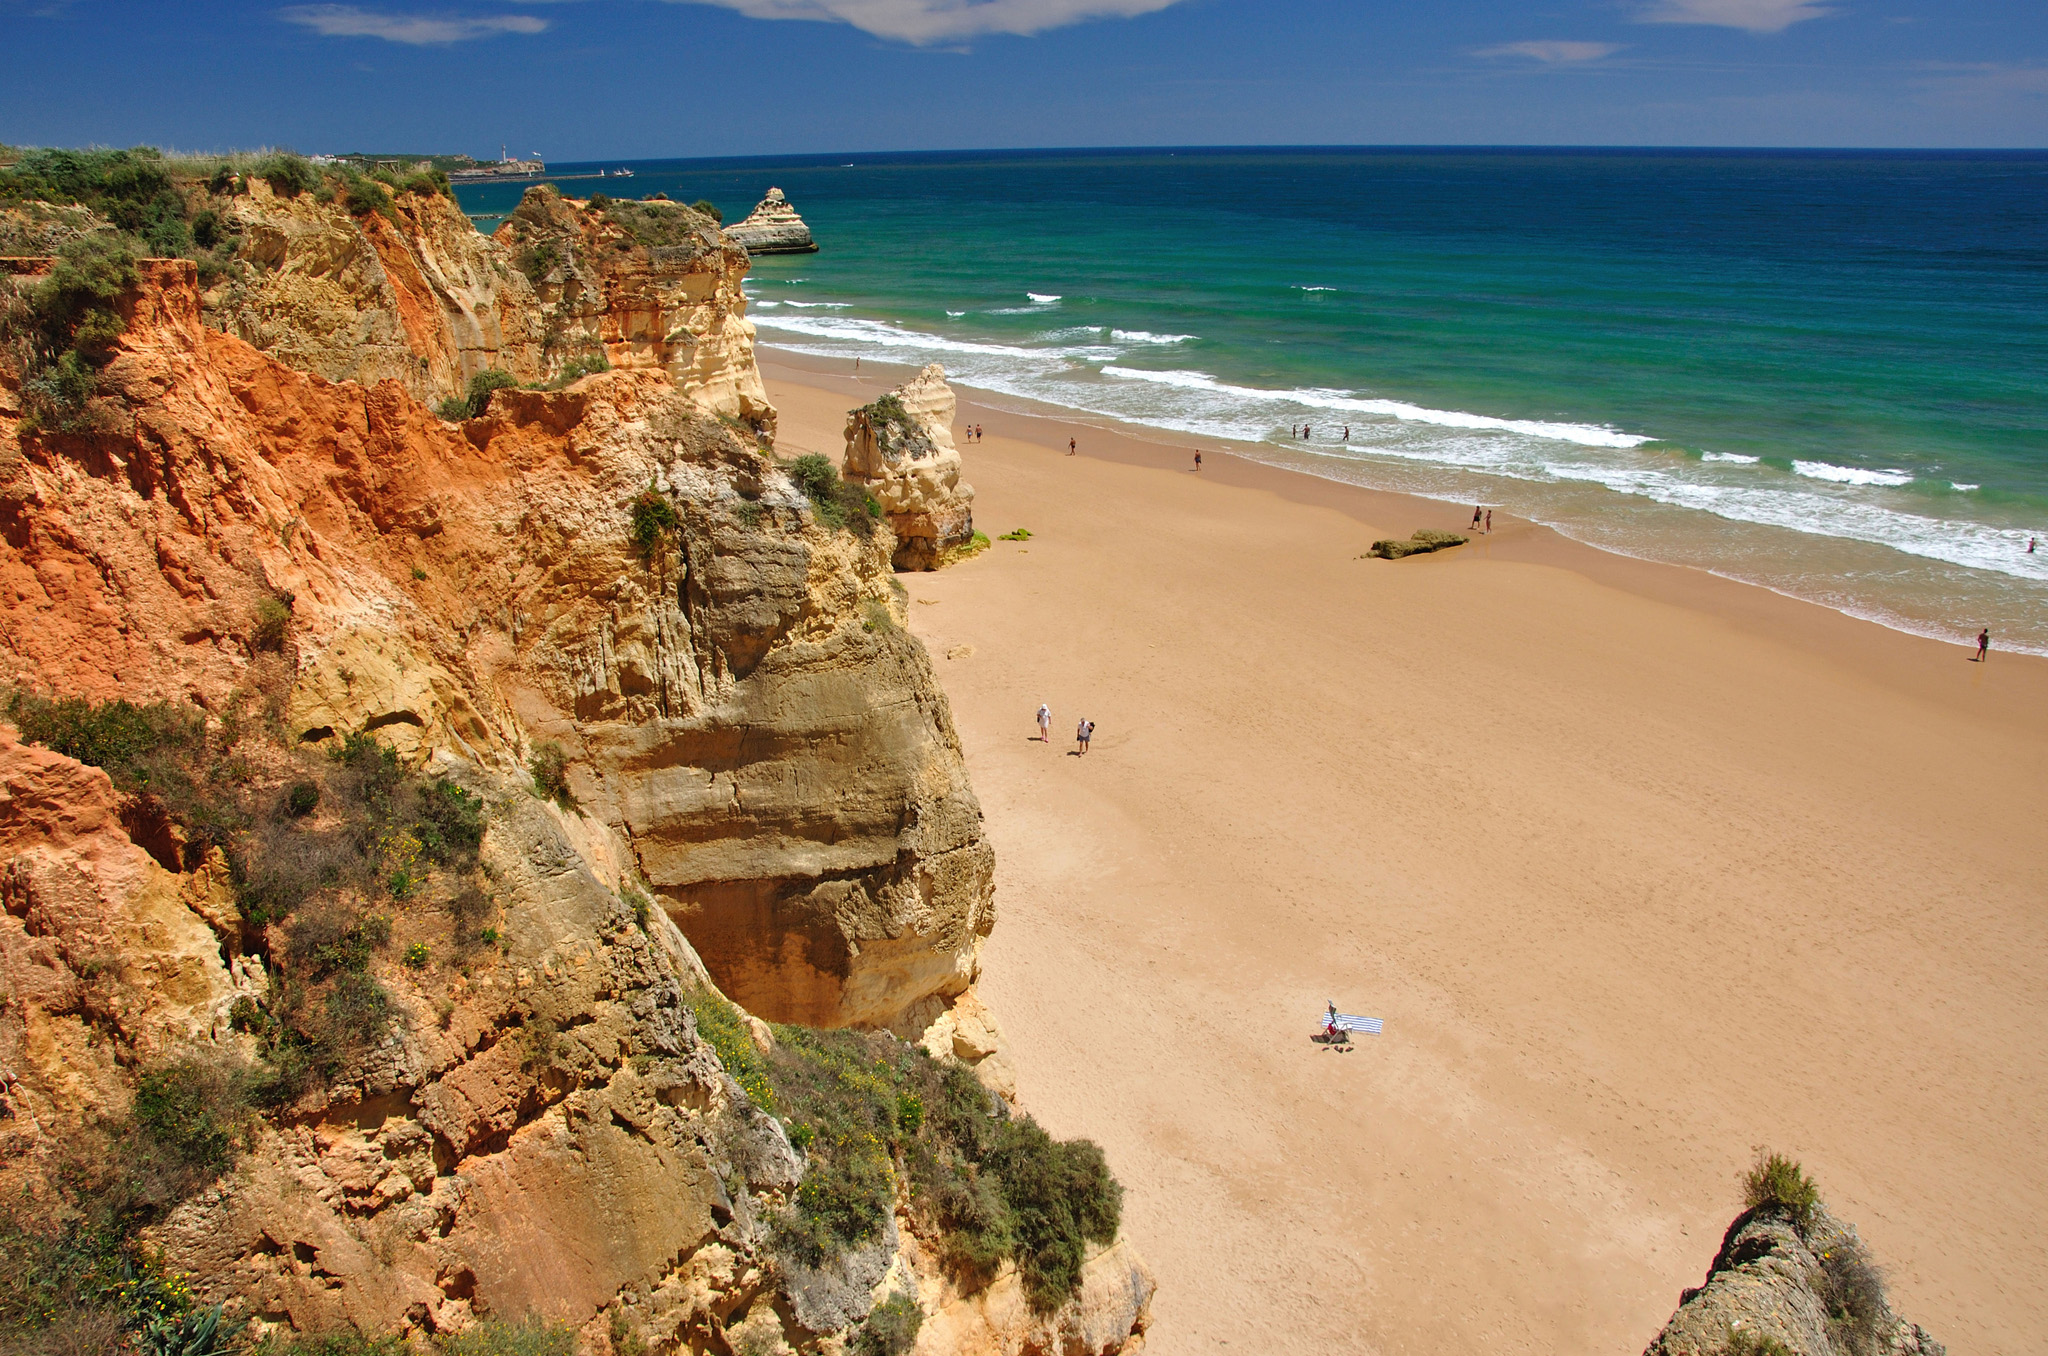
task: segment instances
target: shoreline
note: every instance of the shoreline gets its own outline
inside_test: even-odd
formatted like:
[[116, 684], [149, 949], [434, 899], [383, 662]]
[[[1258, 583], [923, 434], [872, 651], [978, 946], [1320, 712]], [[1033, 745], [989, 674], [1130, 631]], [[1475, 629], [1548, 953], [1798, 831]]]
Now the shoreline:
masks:
[[[1502, 512], [1492, 532], [1438, 558], [1445, 565], [1464, 556], [1556, 566], [1646, 598], [1704, 612], [1755, 634], [1803, 638], [1842, 650], [1882, 679], [1924, 698], [1948, 691], [1951, 661], [1971, 663], [1969, 648], [1706, 569], [1631, 556], [1572, 539], [1554, 528]], [[1225, 444], [1201, 444], [1204, 477], [1220, 483], [1265, 491], [1299, 504], [1333, 509], [1379, 535], [1403, 535], [1425, 525], [1463, 533], [1468, 521], [1461, 506], [1399, 491], [1368, 488], [1252, 458]], [[1159, 470], [1188, 472], [1196, 445], [1163, 431], [1116, 423], [1107, 427], [1050, 407], [1023, 412], [988, 403], [973, 388], [955, 383], [962, 422], [981, 422], [992, 434], [1055, 447], [1071, 436], [1080, 442], [1079, 456]], [[915, 364], [870, 363], [856, 379], [847, 360], [792, 353], [764, 343], [759, 363], [766, 382], [784, 381], [870, 399], [917, 374]], [[2019, 665], [2029, 676], [1983, 698], [2014, 720], [2031, 721], [2048, 708], [2048, 657], [1998, 649], [1995, 636], [1990, 660], [2004, 667]], [[825, 453], [837, 464], [842, 448], [822, 445], [795, 449]]]
[[[1033, 531], [936, 574], [905, 574], [911, 623], [939, 669], [996, 855], [998, 920], [980, 987], [1006, 1034], [1025, 1106], [1055, 1134], [1096, 1139], [1126, 1187], [1125, 1227], [1162, 1282], [1150, 1343], [1159, 1352], [1640, 1352], [1711, 1261], [1756, 1144], [1799, 1157], [1890, 1273], [1895, 1308], [1961, 1352], [2023, 1352], [2047, 1315], [2029, 1279], [2048, 1265], [2034, 1222], [2048, 1207], [2032, 1151], [2048, 1109], [2048, 1006], [2035, 979], [2048, 965], [2048, 846], [2037, 826], [2048, 788], [2048, 669], [1916, 638], [1709, 574], [1611, 556], [1518, 521], [1455, 551], [1399, 562], [1357, 559], [1371, 540], [1456, 511], [1219, 456], [1193, 475], [1180, 447], [966, 403], [988, 438], [961, 451], [982, 529]], [[782, 417], [782, 451], [838, 453], [845, 410], [901, 379], [893, 367], [863, 382], [770, 360], [763, 367]], [[1387, 1024], [1343, 1057], [1306, 1040], [1326, 999]], [[1089, 756], [1036, 741], [1029, 714], [1045, 699], [1063, 736], [1078, 715], [1100, 722]]]

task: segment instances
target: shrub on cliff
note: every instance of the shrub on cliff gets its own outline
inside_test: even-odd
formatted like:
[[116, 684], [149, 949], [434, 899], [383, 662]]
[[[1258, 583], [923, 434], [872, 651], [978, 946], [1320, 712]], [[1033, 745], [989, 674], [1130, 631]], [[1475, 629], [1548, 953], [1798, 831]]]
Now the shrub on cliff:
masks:
[[630, 537], [643, 562], [651, 562], [668, 536], [679, 528], [679, 520], [668, 497], [651, 486], [634, 499], [630, 509], [631, 524]]
[[42, 278], [25, 286], [16, 284], [0, 320], [0, 330], [22, 375], [23, 403], [33, 424], [75, 433], [92, 427], [89, 402], [99, 389], [98, 371], [106, 365], [127, 324], [118, 304], [137, 282], [136, 250], [121, 238], [92, 233], [61, 245], [54, 267]]
[[896, 1200], [897, 1178], [905, 1177], [912, 1217], [959, 1279], [970, 1286], [986, 1283], [1005, 1260], [1018, 1264], [1032, 1306], [1043, 1313], [1057, 1308], [1074, 1292], [1087, 1243], [1113, 1241], [1120, 1221], [1121, 1192], [1097, 1147], [1085, 1141], [1055, 1141], [1028, 1117], [1013, 1118], [965, 1067], [947, 1064], [885, 1035], [779, 1026], [766, 1070], [777, 1110], [807, 1157], [806, 1175], [791, 1207], [773, 1222], [774, 1246], [787, 1260], [810, 1266], [873, 1242], [883, 1230]]
[[1799, 1163], [1778, 1153], [1759, 1151], [1758, 1160], [1742, 1177], [1745, 1202], [1749, 1209], [1774, 1208], [1783, 1210], [1797, 1226], [1805, 1227], [1819, 1201], [1818, 1191], [1812, 1179], [1804, 1173]]
[[691, 209], [708, 217], [715, 223], [723, 224], [722, 211], [708, 199], [700, 199], [691, 204]]
[[458, 421], [481, 417], [488, 408], [492, 393], [500, 389], [515, 388], [520, 384], [511, 374], [500, 369], [486, 369], [470, 377], [464, 396], [442, 402], [437, 411], [441, 418]]
[[305, 158], [289, 153], [278, 153], [264, 157], [251, 167], [250, 175], [265, 180], [273, 194], [291, 199], [313, 190], [321, 184], [321, 178], [314, 168]]
[[871, 535], [881, 516], [880, 506], [862, 486], [842, 479], [833, 463], [825, 455], [813, 453], [797, 457], [787, 468], [792, 479], [811, 502], [816, 516], [821, 523], [836, 530], [848, 530], [863, 538]]

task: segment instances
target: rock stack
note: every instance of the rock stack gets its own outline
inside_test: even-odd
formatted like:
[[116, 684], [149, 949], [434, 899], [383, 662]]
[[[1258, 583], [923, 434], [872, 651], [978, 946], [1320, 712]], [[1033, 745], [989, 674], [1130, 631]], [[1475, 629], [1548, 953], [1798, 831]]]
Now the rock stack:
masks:
[[744, 221], [724, 229], [727, 235], [745, 247], [750, 255], [817, 252], [818, 248], [808, 227], [778, 188], [772, 187]]
[[970, 544], [974, 535], [971, 511], [973, 488], [960, 482], [961, 459], [950, 433], [957, 403], [940, 364], [926, 366], [916, 378], [872, 403], [849, 412], [845, 430], [846, 445], [842, 471], [847, 480], [864, 485], [881, 506], [898, 540], [893, 561], [897, 570], [933, 570], [945, 563], [948, 554]]

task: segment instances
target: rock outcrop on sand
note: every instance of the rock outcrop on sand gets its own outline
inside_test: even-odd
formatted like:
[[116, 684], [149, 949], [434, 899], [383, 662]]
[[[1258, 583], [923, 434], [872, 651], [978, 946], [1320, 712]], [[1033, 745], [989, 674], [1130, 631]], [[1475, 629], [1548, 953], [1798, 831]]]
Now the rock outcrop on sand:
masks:
[[726, 233], [742, 245], [752, 255], [817, 252], [818, 247], [809, 229], [778, 187], [771, 187], [763, 199], [744, 220], [726, 229]]
[[863, 485], [880, 505], [895, 534], [894, 566], [900, 571], [934, 570], [973, 539], [972, 487], [960, 481], [961, 459], [951, 432], [957, 403], [940, 364], [925, 367], [912, 381], [847, 415], [842, 473], [848, 480]]
[[1816, 1204], [1802, 1223], [1783, 1207], [1767, 1206], [1749, 1210], [1732, 1222], [1701, 1286], [1686, 1291], [1673, 1318], [1646, 1350], [1645, 1356], [1941, 1356], [1947, 1349], [1924, 1331], [1891, 1312], [1881, 1276], [1853, 1227], [1840, 1222]]
[[1431, 553], [1466, 544], [1467, 538], [1456, 534], [1434, 529], [1417, 529], [1409, 539], [1383, 539], [1374, 542], [1367, 554], [1372, 557], [1396, 560], [1412, 555]]
[[[86, 422], [66, 433], [24, 423], [19, 371], [0, 370], [0, 666], [17, 689], [96, 699], [171, 700], [211, 729], [274, 729], [273, 762], [368, 733], [489, 808], [479, 856], [489, 937], [443, 960], [451, 901], [392, 888], [384, 904], [395, 946], [360, 960], [390, 1006], [389, 1026], [362, 1058], [250, 1124], [236, 1163], [157, 1225], [151, 1245], [209, 1301], [275, 1326], [447, 1332], [487, 1314], [584, 1325], [589, 1351], [628, 1331], [662, 1352], [840, 1352], [869, 1304], [906, 1292], [929, 1317], [920, 1352], [1135, 1352], [1153, 1282], [1125, 1242], [1089, 1250], [1074, 1297], [1047, 1315], [1024, 1304], [1011, 1269], [976, 1287], [957, 1282], [905, 1204], [873, 1285], [801, 1313], [767, 1231], [807, 1160], [725, 1067], [696, 1016], [721, 988], [763, 1018], [893, 1029], [1011, 1091], [994, 1023], [972, 990], [993, 916], [992, 861], [944, 695], [903, 619], [883, 539], [830, 530], [774, 459], [705, 412], [668, 357], [626, 363], [561, 391], [502, 390], [464, 424], [437, 419], [397, 374], [367, 386], [302, 371], [206, 325], [192, 264], [146, 260]], [[155, 802], [0, 725], [1, 1187], [52, 1164], [77, 1130], [127, 1115], [139, 1071], [174, 1057], [249, 1062], [258, 1050], [250, 1014], [275, 997], [283, 925], [244, 914], [221, 848], [183, 839]], [[570, 247], [577, 286], [671, 266], [576, 208], [542, 200], [546, 238]], [[677, 307], [718, 306], [733, 251], [708, 234], [674, 260]], [[559, 745], [567, 784], [543, 800], [527, 767], [544, 745]]]

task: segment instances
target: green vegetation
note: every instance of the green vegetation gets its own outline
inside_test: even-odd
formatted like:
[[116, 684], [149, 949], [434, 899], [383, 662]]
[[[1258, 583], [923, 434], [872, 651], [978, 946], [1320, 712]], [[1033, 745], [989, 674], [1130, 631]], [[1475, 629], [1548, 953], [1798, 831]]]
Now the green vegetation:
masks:
[[487, 1320], [457, 1334], [440, 1340], [437, 1346], [441, 1356], [571, 1356], [576, 1349], [575, 1330], [565, 1325], [555, 1325], [529, 1319], [518, 1323]]
[[1778, 1153], [1759, 1151], [1758, 1160], [1742, 1177], [1745, 1205], [1751, 1209], [1775, 1208], [1784, 1211], [1796, 1226], [1804, 1228], [1819, 1200], [1817, 1188], [1811, 1178], [1804, 1173], [1799, 1163]]
[[870, 537], [881, 517], [881, 507], [863, 486], [842, 479], [830, 459], [821, 454], [811, 453], [798, 457], [786, 467], [792, 479], [811, 501], [817, 520], [836, 530], [848, 530], [861, 537]]
[[768, 1066], [733, 1005], [713, 993], [699, 990], [691, 995], [689, 1001], [699, 1036], [712, 1046], [726, 1070], [741, 1086], [756, 1105], [767, 1111], [775, 1110], [776, 1100], [768, 1075]]
[[600, 352], [572, 359], [564, 365], [556, 377], [544, 385], [549, 389], [561, 389], [573, 384], [585, 376], [611, 371], [611, 366], [606, 356]]
[[508, 372], [496, 368], [480, 371], [469, 379], [465, 395], [440, 402], [436, 412], [441, 418], [454, 422], [481, 417], [488, 408], [492, 393], [498, 390], [517, 387], [521, 384]]
[[863, 630], [872, 633], [885, 633], [894, 631], [898, 628], [894, 617], [886, 603], [879, 599], [872, 598], [862, 601]]
[[1384, 539], [1374, 542], [1367, 555], [1396, 561], [1410, 555], [1428, 553], [1465, 544], [1466, 538], [1457, 534], [1431, 529], [1417, 529], [1408, 540]]
[[651, 563], [668, 537], [679, 530], [680, 521], [668, 497], [650, 484], [649, 488], [634, 499], [630, 507], [631, 522], [630, 537], [643, 563]]
[[923, 1311], [912, 1297], [900, 1292], [891, 1296], [869, 1314], [849, 1346], [853, 1356], [901, 1356], [911, 1350], [923, 1320]]
[[1837, 1349], [1851, 1356], [1875, 1356], [1884, 1349], [1882, 1340], [1889, 1311], [1883, 1274], [1854, 1235], [1844, 1235], [1821, 1252], [1821, 1278], [1816, 1288], [1828, 1318], [1830, 1335]]
[[[885, 1226], [901, 1182], [919, 1226], [940, 1240], [940, 1256], [963, 1284], [984, 1284], [1005, 1259], [1018, 1264], [1031, 1304], [1042, 1313], [1058, 1307], [1076, 1288], [1087, 1242], [1112, 1242], [1120, 1220], [1121, 1192], [1096, 1145], [1085, 1141], [1055, 1141], [1028, 1117], [1015, 1118], [963, 1067], [943, 1064], [885, 1035], [779, 1026], [766, 1071], [775, 1110], [786, 1119], [792, 1143], [807, 1151], [807, 1171], [792, 1206], [773, 1221], [774, 1249], [794, 1263], [813, 1265], [871, 1242]], [[723, 1060], [726, 1047], [700, 1023]], [[749, 1042], [738, 1056], [758, 1062]]]
[[522, 250], [516, 258], [516, 267], [531, 283], [538, 285], [562, 263], [562, 257], [558, 249], [550, 242], [539, 241]]
[[1723, 1356], [1795, 1356], [1791, 1349], [1775, 1337], [1747, 1328], [1731, 1328], [1723, 1352]]
[[534, 746], [528, 765], [538, 794], [543, 798], [552, 801], [565, 810], [576, 810], [577, 802], [569, 787], [566, 776], [567, 758], [560, 744], [553, 742], [544, 742]]
[[72, 433], [89, 432], [96, 426], [89, 402], [99, 391], [99, 373], [113, 357], [113, 347], [127, 327], [119, 302], [136, 284], [138, 250], [125, 239], [94, 233], [61, 245], [54, 267], [40, 279], [9, 282], [0, 300], [0, 337], [21, 374], [23, 403], [31, 426]]
[[[440, 1356], [571, 1356], [576, 1347], [574, 1330], [566, 1325], [551, 1324], [532, 1317], [518, 1322], [488, 1317], [459, 1333], [432, 1339], [428, 1350]], [[278, 1335], [250, 1349], [250, 1356], [409, 1356], [417, 1349], [397, 1335], [374, 1335], [348, 1329], [322, 1334], [296, 1336]]]
[[996, 539], [1004, 541], [1026, 541], [1031, 539], [1032, 533], [1027, 529], [1020, 527], [1001, 535]]
[[591, 208], [601, 213], [604, 220], [617, 227], [639, 245], [652, 248], [699, 247], [705, 245], [700, 232], [718, 223], [716, 217], [707, 220], [691, 207], [663, 201], [614, 200], [595, 194], [590, 201]]
[[690, 205], [693, 210], [709, 218], [713, 223], [722, 224], [723, 219], [721, 210], [708, 199], [700, 199]]

